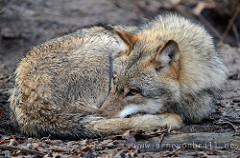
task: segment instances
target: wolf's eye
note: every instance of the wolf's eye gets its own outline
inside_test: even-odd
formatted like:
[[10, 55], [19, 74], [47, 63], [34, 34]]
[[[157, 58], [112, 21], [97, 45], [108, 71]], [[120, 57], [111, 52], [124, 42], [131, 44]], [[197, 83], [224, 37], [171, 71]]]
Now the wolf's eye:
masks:
[[138, 94], [139, 92], [139, 91], [135, 89], [131, 89], [128, 93], [128, 96], [132, 96]]

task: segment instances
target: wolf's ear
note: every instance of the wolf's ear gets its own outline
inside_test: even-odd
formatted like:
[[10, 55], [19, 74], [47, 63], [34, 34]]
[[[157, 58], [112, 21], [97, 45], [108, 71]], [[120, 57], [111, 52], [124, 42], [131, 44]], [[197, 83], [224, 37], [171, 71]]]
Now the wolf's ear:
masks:
[[123, 55], [128, 55], [126, 56], [130, 55], [130, 53], [133, 48], [135, 44], [138, 40], [138, 36], [134, 34], [122, 31], [116, 30], [115, 29], [116, 34], [120, 37], [118, 39], [120, 46], [120, 54]]
[[173, 40], [170, 40], [166, 42], [163, 46], [159, 48], [155, 57], [153, 61], [156, 65], [156, 68], [162, 68], [168, 66], [170, 66], [174, 61], [178, 61], [180, 57], [178, 44]]

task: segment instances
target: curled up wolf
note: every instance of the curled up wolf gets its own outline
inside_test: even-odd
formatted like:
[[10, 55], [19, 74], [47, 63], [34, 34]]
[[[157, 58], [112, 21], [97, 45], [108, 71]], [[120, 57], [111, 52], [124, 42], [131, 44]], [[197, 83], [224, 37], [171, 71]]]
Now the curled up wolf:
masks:
[[185, 18], [172, 14], [158, 16], [144, 25], [138, 27], [99, 25], [81, 29], [71, 34], [48, 41], [43, 44], [32, 49], [20, 62], [15, 73], [16, 77], [14, 89], [10, 99], [10, 105], [22, 132], [30, 136], [42, 137], [50, 135], [55, 138], [68, 139], [91, 138], [101, 137], [120, 133], [130, 129], [152, 130], [169, 125], [174, 129], [178, 129], [184, 126], [184, 122], [198, 122], [210, 115], [214, 108], [215, 103], [226, 77], [226, 69], [221, 60], [211, 37], [203, 27]]

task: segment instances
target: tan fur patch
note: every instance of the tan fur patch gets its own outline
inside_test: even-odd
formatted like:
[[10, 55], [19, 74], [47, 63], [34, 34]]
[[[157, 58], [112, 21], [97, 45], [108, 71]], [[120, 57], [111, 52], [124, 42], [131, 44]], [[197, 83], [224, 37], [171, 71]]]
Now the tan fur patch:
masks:
[[124, 54], [128, 56], [133, 48], [136, 42], [139, 40], [137, 35], [122, 31], [115, 30], [117, 31], [115, 31], [119, 36], [125, 43], [128, 47], [128, 48], [127, 52], [124, 52]]
[[174, 78], [174, 79], [178, 79], [180, 68], [180, 66], [179, 61], [174, 61], [176, 62], [171, 63], [170, 67], [170, 71]]

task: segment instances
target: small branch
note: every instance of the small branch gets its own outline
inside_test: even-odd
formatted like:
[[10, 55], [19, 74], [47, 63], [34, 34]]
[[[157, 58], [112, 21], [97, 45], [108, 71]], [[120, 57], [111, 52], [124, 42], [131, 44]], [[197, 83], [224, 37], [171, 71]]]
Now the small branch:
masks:
[[201, 15], [195, 15], [198, 16], [199, 20], [204, 24], [206, 25], [209, 30], [211, 30], [211, 31], [217, 38], [221, 39], [222, 37], [218, 31]]
[[43, 156], [47, 154], [39, 151], [38, 151], [27, 149], [19, 147], [13, 146], [4, 145], [0, 145], [0, 150], [5, 150], [16, 151], [17, 150], [18, 151], [25, 152], [36, 155], [41, 156]]
[[221, 37], [220, 43], [223, 43], [225, 39], [228, 34], [228, 33], [234, 22], [236, 18], [239, 13], [240, 9], [240, 6], [238, 2], [238, 5], [237, 5], [234, 13], [232, 17], [229, 22], [227, 27], [223, 34], [222, 39]]
[[166, 136], [166, 133], [162, 133], [159, 138], [159, 142], [157, 143], [161, 144], [163, 140], [163, 137]]
[[0, 14], [4, 12], [6, 9], [7, 8], [2, 8], [4, 9], [0, 10]]
[[240, 46], [240, 38], [237, 28], [235, 24], [233, 24], [232, 27], [233, 33], [234, 31], [235, 38], [237, 42], [237, 45]]

